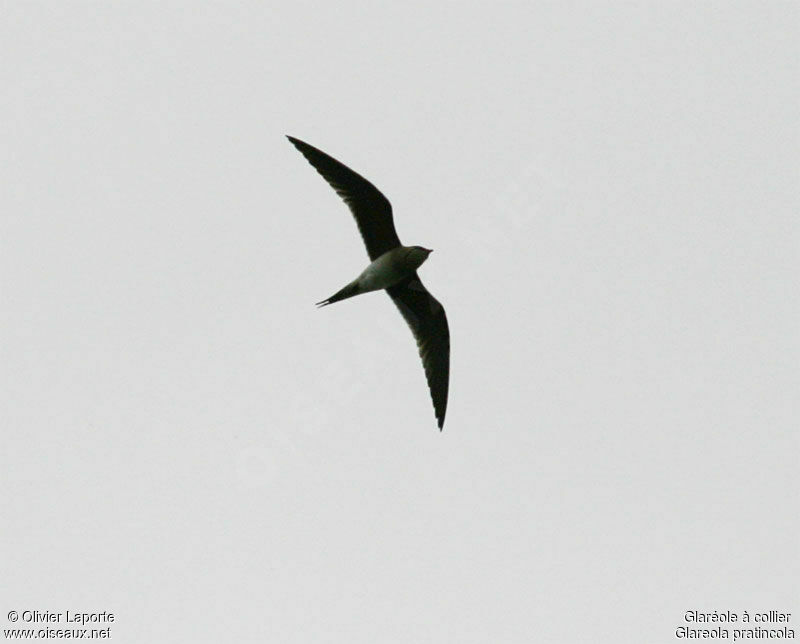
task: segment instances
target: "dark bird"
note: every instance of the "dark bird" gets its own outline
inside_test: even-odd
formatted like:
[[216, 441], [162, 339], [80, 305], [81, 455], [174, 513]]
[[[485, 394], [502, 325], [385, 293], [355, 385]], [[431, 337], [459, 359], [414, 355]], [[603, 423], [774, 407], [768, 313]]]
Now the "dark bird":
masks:
[[316, 304], [321, 307], [361, 294], [384, 289], [395, 303], [415, 337], [424, 368], [439, 428], [443, 428], [448, 396], [450, 343], [449, 330], [444, 308], [426, 289], [416, 271], [433, 251], [419, 246], [402, 246], [395, 230], [390, 202], [373, 184], [340, 162], [316, 148], [288, 135], [289, 140], [347, 204], [354, 217], [366, 247], [371, 262], [358, 277], [331, 296]]

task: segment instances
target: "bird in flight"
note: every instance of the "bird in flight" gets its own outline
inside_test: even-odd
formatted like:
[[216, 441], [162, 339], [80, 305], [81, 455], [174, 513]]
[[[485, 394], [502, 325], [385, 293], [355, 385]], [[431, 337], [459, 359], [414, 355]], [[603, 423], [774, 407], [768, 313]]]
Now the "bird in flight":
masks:
[[289, 140], [347, 204], [354, 217], [366, 247], [371, 262], [360, 275], [334, 294], [316, 305], [322, 307], [367, 292], [385, 290], [393, 300], [415, 337], [424, 368], [440, 432], [444, 423], [448, 395], [450, 343], [449, 330], [444, 308], [425, 288], [416, 271], [433, 251], [419, 246], [402, 246], [395, 230], [390, 202], [373, 184], [340, 162], [318, 149], [291, 136], [286, 136]]

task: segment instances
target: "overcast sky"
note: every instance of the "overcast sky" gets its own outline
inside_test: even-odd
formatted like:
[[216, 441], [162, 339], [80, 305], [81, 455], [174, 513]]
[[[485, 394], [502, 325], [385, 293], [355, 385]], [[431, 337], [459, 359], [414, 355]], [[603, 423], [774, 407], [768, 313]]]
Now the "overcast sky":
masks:
[[[8, 610], [114, 612], [111, 635], [116, 642], [670, 643], [687, 610], [785, 611], [799, 629], [798, 476], [798, 212], [800, 208], [800, 11], [796, 2], [617, 2], [305, 3], [4, 2], [0, 11], [0, 426], [1, 624], [9, 629]], [[369, 262], [354, 222], [343, 203], [284, 137], [287, 133], [317, 146], [366, 176], [391, 199], [400, 240], [436, 249], [419, 274], [448, 312], [452, 341], [450, 399], [444, 432], [439, 433], [413, 337], [387, 295], [376, 292], [316, 311], [313, 305], [353, 279]]]

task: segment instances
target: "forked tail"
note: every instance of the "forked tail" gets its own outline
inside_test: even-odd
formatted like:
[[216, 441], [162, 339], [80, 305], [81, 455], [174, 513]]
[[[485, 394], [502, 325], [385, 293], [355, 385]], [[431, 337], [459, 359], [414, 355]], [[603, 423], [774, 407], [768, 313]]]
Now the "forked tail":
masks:
[[320, 308], [328, 305], [354, 296], [360, 293], [357, 280], [353, 281], [328, 298], [320, 302], [316, 303], [316, 306]]

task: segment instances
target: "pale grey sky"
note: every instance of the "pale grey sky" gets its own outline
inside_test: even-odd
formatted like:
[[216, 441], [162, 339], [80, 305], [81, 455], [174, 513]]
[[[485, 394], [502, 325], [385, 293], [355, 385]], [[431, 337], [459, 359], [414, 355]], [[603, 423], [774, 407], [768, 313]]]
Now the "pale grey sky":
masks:
[[[798, 4], [792, 2], [420, 3], [117, 3], [5, 2], [0, 10], [0, 133], [0, 385], [1, 629], [9, 628], [8, 610], [113, 612], [115, 642], [670, 643], [687, 610], [785, 611], [800, 619], [798, 535], [798, 262], [800, 53]], [[447, 310], [452, 336], [451, 393], [444, 433], [439, 434], [413, 338], [387, 295], [378, 292], [317, 310], [312, 306], [356, 276], [369, 261], [346, 206], [283, 137], [294, 134], [343, 161], [375, 183], [392, 200], [400, 240], [436, 249], [419, 274]]]

